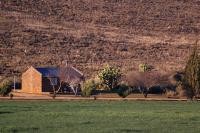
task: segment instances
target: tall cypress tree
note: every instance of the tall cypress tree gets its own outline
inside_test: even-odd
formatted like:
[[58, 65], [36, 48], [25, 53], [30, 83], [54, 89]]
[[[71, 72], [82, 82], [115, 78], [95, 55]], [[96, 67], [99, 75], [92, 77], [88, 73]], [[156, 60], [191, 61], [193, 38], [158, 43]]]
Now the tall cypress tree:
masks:
[[199, 96], [200, 88], [200, 59], [198, 55], [197, 46], [197, 41], [195, 45], [195, 46], [190, 56], [186, 66], [185, 69], [185, 81], [191, 93], [191, 98], [195, 96], [197, 98]]

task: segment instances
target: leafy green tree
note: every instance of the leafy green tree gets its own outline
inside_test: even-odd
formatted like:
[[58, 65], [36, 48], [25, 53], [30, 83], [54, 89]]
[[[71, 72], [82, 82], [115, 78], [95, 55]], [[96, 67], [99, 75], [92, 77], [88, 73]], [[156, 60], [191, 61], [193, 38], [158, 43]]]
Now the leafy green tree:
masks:
[[98, 75], [99, 79], [101, 80], [104, 85], [109, 86], [107, 87], [111, 90], [118, 85], [119, 82], [121, 78], [121, 74], [120, 69], [112, 66], [110, 66], [109, 65], [105, 67]]
[[197, 48], [197, 41], [196, 44], [190, 56], [186, 66], [185, 69], [185, 80], [186, 84], [190, 90], [191, 91], [190, 95], [191, 93], [191, 98], [196, 97], [196, 98], [199, 97], [200, 87], [200, 59], [198, 55]]

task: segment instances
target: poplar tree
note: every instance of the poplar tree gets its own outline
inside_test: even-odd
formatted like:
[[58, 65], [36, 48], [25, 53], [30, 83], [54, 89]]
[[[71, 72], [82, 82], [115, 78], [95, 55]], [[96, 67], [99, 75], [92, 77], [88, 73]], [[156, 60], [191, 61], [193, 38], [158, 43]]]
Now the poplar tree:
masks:
[[197, 46], [197, 41], [190, 56], [185, 68], [185, 79], [186, 85], [187, 85], [190, 92], [190, 94], [191, 98], [196, 97], [194, 98], [198, 98], [200, 90], [200, 59], [198, 55]]

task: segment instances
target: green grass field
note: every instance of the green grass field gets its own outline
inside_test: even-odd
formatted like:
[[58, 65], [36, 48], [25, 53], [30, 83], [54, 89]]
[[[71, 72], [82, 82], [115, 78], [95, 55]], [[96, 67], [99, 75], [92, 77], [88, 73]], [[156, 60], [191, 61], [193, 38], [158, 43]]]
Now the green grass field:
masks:
[[9, 132], [18, 133], [86, 133], [133, 133], [131, 132], [140, 133], [196, 133], [200, 132], [200, 103], [196, 102], [173, 102], [133, 101], [117, 101], [113, 102], [105, 101], [90, 101], [74, 102], [76, 101], [63, 102], [27, 101], [0, 101], [0, 133], [11, 133]]

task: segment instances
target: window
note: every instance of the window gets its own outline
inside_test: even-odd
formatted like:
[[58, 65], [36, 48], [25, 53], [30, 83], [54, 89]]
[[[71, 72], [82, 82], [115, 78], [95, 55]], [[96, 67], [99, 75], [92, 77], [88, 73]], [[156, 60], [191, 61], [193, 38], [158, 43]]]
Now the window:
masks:
[[53, 77], [55, 78], [51, 78], [51, 85], [57, 85], [58, 82], [57, 78]]

